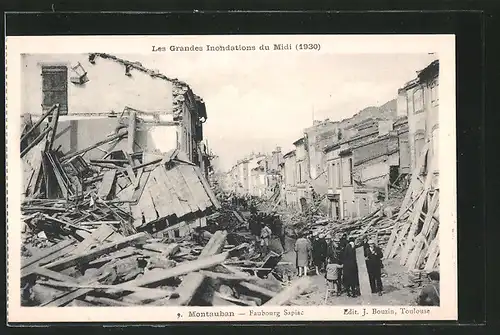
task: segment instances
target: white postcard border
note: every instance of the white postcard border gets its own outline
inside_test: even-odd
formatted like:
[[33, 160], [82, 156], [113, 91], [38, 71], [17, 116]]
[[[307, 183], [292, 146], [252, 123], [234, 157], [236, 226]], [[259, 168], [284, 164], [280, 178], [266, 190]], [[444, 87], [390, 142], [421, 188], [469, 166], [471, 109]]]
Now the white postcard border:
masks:
[[[84, 36], [6, 37], [6, 119], [7, 173], [6, 177], [7, 193], [7, 242], [8, 248], [7, 263], [7, 304], [8, 322], [99, 322], [224, 321], [350, 321], [457, 320], [458, 309], [457, 300], [456, 159], [455, 72], [455, 35], [258, 35], [222, 35], [218, 36]], [[151, 53], [152, 45], [185, 45], [208, 44], [231, 44], [254, 45], [280, 43], [319, 43], [322, 50], [312, 52], [348, 54], [353, 53], [437, 53], [440, 60], [440, 102], [439, 121], [440, 131], [439, 170], [443, 172], [440, 176], [440, 247], [441, 307], [404, 307], [421, 313], [401, 313], [399, 306], [337, 306], [231, 307], [69, 307], [62, 308], [40, 307], [20, 307], [20, 249], [21, 241], [20, 220], [21, 216], [20, 205], [21, 163], [19, 152], [21, 96], [21, 53], [75, 53], [104, 52], [116, 54]], [[364, 307], [369, 313], [372, 308], [396, 310], [396, 314], [369, 314], [362, 316]], [[250, 310], [272, 313], [264, 316], [250, 315]], [[195, 316], [199, 313], [214, 313], [221, 312], [222, 316]], [[346, 309], [355, 309], [359, 314], [346, 314]], [[295, 312], [288, 316], [285, 311]], [[232, 53], [237, 57], [238, 51]]]

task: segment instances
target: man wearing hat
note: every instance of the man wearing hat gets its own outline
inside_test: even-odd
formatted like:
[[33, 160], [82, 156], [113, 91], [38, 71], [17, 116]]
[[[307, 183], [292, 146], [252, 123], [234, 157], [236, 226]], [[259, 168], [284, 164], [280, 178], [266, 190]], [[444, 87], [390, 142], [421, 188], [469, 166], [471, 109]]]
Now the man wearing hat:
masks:
[[365, 256], [368, 274], [372, 293], [377, 293], [378, 295], [382, 295], [383, 289], [381, 278], [381, 273], [383, 266], [382, 260], [383, 254], [381, 249], [377, 245], [373, 239], [368, 240], [368, 248], [365, 249]]
[[327, 250], [327, 246], [326, 242], [324, 238], [324, 234], [319, 234], [315, 231], [312, 245], [313, 251], [312, 249], [313, 263], [315, 267], [316, 273], [318, 275], [320, 274], [320, 270], [322, 270], [325, 262]]

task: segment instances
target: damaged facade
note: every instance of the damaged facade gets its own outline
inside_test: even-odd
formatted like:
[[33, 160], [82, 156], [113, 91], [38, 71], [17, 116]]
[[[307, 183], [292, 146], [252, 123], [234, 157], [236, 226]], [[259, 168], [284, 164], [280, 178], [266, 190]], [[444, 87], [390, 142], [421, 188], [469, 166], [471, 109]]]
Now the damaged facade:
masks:
[[[146, 230], [156, 232], [163, 230], [172, 235], [182, 235], [192, 228], [206, 225], [205, 216], [220, 207], [207, 181], [210, 164], [208, 149], [203, 142], [203, 124], [208, 119], [204, 101], [192, 92], [187, 84], [144, 67], [139, 63], [126, 60], [108, 54], [28, 55], [22, 57], [23, 75], [23, 100], [22, 104], [23, 136], [21, 143], [21, 155], [24, 166], [24, 195], [30, 202], [34, 198], [64, 198], [83, 203], [99, 201], [112, 203], [123, 211], [121, 218], [131, 231]], [[74, 217], [63, 219], [73, 221]]]
[[[186, 153], [190, 161], [207, 170], [203, 157], [205, 149], [201, 144], [203, 140], [203, 124], [207, 119], [205, 104], [201, 98], [195, 95], [187, 84], [176, 79], [167, 77], [156, 70], [147, 69], [137, 62], [132, 62], [107, 54], [84, 54], [33, 55], [25, 54], [22, 59], [23, 73], [23, 91], [22, 114], [36, 116], [41, 115], [56, 103], [60, 105], [59, 131], [56, 137], [55, 145], [65, 152], [74, 152], [95, 142], [94, 134], [106, 135], [115, 131], [117, 117], [123, 117], [125, 125], [130, 115], [135, 115], [137, 124], [134, 138], [122, 143], [118, 143], [115, 149], [127, 149], [132, 152], [144, 150], [162, 152], [178, 149]], [[101, 158], [102, 150], [94, 149], [86, 153], [88, 158]]]
[[[387, 199], [392, 188], [412, 172], [425, 143], [432, 142], [432, 147], [428, 154], [436, 156], [439, 125], [437, 110], [439, 104], [438, 89], [439, 81], [438, 76], [439, 62], [435, 61], [418, 73], [416, 78], [408, 82], [395, 93], [395, 99], [381, 106], [365, 108], [350, 118], [339, 121], [326, 120], [314, 122], [312, 126], [304, 129], [304, 135], [293, 143], [295, 149], [285, 154], [281, 166], [282, 183], [280, 189], [281, 195], [280, 200], [284, 205], [303, 210], [306, 205], [316, 201], [322, 210], [331, 218], [340, 220], [361, 217], [374, 211], [380, 202]], [[438, 170], [434, 170], [435, 184], [437, 184]]]
[[253, 153], [246, 157], [237, 161], [237, 163], [232, 167], [227, 175], [229, 177], [225, 180], [226, 190], [239, 195], [248, 195], [260, 197], [266, 196], [267, 197], [272, 196], [276, 193], [276, 189], [280, 187], [282, 178], [280, 171], [283, 158], [280, 147], [277, 147], [272, 153], [268, 155], [260, 153]]

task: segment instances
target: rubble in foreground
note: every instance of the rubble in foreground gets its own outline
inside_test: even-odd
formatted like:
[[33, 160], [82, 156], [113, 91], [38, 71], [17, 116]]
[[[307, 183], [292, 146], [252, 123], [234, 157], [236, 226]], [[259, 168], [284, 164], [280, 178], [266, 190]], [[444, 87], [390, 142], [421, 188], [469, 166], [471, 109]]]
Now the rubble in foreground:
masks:
[[[263, 256], [253, 248], [246, 221], [240, 213], [226, 204], [222, 206], [199, 168], [189, 162], [178, 149], [161, 156], [143, 152], [110, 151], [100, 159], [84, 159], [85, 152], [106, 144], [110, 147], [130, 135], [119, 120], [116, 133], [87, 148], [69, 154], [53, 148], [60, 108], [56, 105], [34, 125], [27, 123], [21, 141], [21, 156], [24, 167], [23, 199], [21, 204], [23, 240], [21, 270], [22, 306], [131, 306], [135, 305], [176, 306], [190, 305], [203, 306], [235, 305], [244, 306], [277, 305], [292, 304], [295, 297], [308, 287], [310, 279], [304, 278], [288, 283], [281, 282], [272, 270], [280, 263], [281, 255], [272, 252]], [[43, 131], [38, 129], [46, 117], [50, 120]]]

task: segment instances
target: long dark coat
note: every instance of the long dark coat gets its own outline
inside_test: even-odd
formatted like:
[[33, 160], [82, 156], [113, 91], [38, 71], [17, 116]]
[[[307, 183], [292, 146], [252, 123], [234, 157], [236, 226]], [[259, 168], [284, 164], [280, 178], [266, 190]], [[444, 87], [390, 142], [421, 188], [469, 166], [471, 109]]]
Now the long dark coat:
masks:
[[327, 248], [327, 244], [325, 240], [320, 238], [319, 239], [315, 239], [312, 244], [312, 255], [314, 264], [318, 266], [326, 259]]
[[366, 263], [367, 267], [367, 271], [376, 277], [380, 277], [381, 275], [381, 270], [383, 266], [382, 263], [383, 254], [381, 249], [377, 246], [375, 246], [373, 252], [371, 252], [370, 248], [365, 249], [365, 257], [367, 257]]
[[356, 258], [356, 250], [350, 245], [352, 244], [347, 244], [344, 253], [343, 259], [343, 263], [344, 267], [343, 268], [344, 283], [347, 287], [351, 285], [353, 286], [357, 285], [359, 280], [358, 277], [358, 268]]

